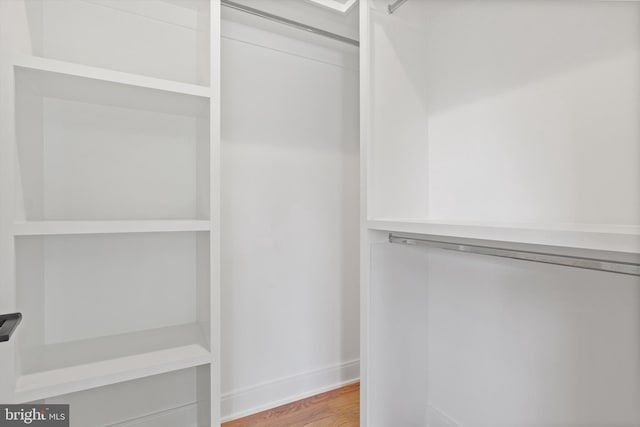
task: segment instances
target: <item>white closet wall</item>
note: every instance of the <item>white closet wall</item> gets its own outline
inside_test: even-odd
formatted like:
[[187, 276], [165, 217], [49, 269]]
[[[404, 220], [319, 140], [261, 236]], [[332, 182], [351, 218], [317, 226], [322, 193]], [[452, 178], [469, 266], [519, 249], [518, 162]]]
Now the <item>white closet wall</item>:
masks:
[[222, 75], [223, 231], [223, 345], [223, 417], [232, 418], [302, 397], [358, 379], [358, 193], [358, 85], [357, 50], [276, 25], [267, 32], [260, 21], [255, 22], [223, 9]]

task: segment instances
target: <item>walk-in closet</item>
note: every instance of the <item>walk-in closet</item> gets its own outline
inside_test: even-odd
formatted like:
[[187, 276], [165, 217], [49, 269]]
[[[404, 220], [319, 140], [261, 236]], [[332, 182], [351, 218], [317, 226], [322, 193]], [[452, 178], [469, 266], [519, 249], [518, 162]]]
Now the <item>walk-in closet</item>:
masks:
[[60, 427], [317, 427], [640, 427], [640, 0], [0, 0], [0, 425], [61, 413], [66, 417]]

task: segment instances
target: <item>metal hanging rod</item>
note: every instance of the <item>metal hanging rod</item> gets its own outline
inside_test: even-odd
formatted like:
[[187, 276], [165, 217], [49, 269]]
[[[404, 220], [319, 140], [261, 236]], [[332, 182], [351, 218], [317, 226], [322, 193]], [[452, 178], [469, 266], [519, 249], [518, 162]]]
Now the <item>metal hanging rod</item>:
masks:
[[221, 4], [226, 7], [250, 14], [265, 19], [282, 24], [307, 32], [315, 34], [355, 46], [359, 48], [359, 41], [315, 27], [282, 17], [229, 0], [222, 0]]
[[587, 258], [536, 252], [530, 251], [505, 249], [494, 247], [446, 242], [428, 239], [409, 237], [405, 237], [389, 234], [389, 241], [392, 243], [398, 243], [430, 247], [461, 252], [491, 256], [558, 265], [630, 275], [640, 276], [640, 264]]
[[390, 4], [388, 6], [388, 13], [391, 14], [392, 14], [406, 2], [409, 0], [397, 0]]

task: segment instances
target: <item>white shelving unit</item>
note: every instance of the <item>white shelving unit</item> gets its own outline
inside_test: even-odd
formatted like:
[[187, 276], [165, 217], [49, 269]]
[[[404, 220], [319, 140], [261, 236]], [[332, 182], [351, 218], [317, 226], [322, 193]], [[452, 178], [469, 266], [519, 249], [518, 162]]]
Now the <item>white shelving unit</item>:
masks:
[[[218, 426], [219, 414], [219, 2], [204, 0], [70, 0], [66, 1], [10, 0], [0, 3], [0, 83], [3, 95], [0, 105], [0, 204], [1, 312], [22, 312], [23, 320], [13, 337], [0, 349], [0, 402], [71, 403], [73, 427], [141, 425]], [[92, 414], [107, 401], [115, 403], [111, 414]]]
[[[360, 0], [361, 85], [361, 340], [362, 426], [412, 425], [424, 426], [638, 424], [638, 378], [627, 375], [638, 370], [639, 352], [628, 342], [636, 342], [639, 284], [637, 276], [489, 256], [490, 248], [637, 264], [640, 260], [640, 136], [638, 124], [640, 83], [640, 3], [636, 1], [470, 1], [406, 0], [390, 15], [390, 0]], [[431, 247], [390, 244], [389, 233], [434, 243]], [[483, 247], [486, 254], [468, 253], [454, 245]], [[442, 241], [449, 251], [433, 248]]]

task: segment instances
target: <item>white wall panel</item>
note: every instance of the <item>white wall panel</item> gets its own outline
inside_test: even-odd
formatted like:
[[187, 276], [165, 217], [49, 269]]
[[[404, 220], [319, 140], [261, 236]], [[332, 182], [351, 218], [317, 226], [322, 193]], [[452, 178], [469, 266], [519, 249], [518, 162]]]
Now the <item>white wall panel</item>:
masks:
[[[355, 52], [349, 54], [225, 21], [222, 56], [223, 207], [222, 228], [223, 312], [222, 379], [226, 416], [252, 410], [232, 398], [261, 385], [271, 390], [258, 405], [262, 405], [348, 380], [352, 377], [335, 382], [334, 367], [357, 360], [359, 340], [358, 314], [358, 147], [357, 70]], [[330, 383], [315, 378], [310, 372], [321, 372], [320, 378], [332, 378]], [[280, 393], [285, 383], [297, 385], [284, 387], [289, 395]]]

